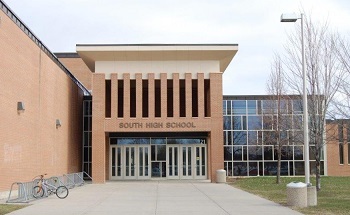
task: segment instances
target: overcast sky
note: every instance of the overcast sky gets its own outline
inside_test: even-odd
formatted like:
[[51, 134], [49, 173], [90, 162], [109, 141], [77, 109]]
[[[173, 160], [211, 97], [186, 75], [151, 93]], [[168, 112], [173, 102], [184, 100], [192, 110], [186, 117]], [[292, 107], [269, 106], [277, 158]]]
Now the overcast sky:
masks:
[[52, 52], [74, 52], [76, 44], [127, 44], [158, 43], [213, 44], [222, 43], [239, 44], [239, 51], [223, 75], [224, 95], [257, 95], [266, 94], [266, 82], [270, 71], [270, 67], [274, 53], [282, 51], [288, 32], [294, 31], [295, 23], [280, 23], [280, 17], [281, 13], [299, 12], [303, 9], [315, 21], [328, 21], [333, 28], [348, 36], [350, 35], [350, 0], [306, 0], [302, 1], [294, 0], [123, 0], [21, 0], [5, 0], [5, 2]]

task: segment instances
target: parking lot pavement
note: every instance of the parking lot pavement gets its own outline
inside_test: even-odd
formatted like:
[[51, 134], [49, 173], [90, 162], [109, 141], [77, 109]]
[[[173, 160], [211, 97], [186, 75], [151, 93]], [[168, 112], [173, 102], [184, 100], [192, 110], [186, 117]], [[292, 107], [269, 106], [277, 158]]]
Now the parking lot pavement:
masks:
[[299, 213], [291, 209], [235, 188], [227, 184], [201, 183], [194, 181], [131, 181], [109, 182], [105, 184], [88, 184], [82, 187], [71, 189], [69, 195], [66, 199], [59, 199], [53, 195], [43, 199], [32, 202], [30, 206], [11, 213], [11, 215], [44, 214], [56, 215], [85, 214], [90, 215], [94, 214], [98, 215], [107, 214], [137, 214], [154, 215], [189, 214], [194, 215], [198, 214], [202, 215], [255, 214], [263, 215], [264, 214], [275, 215], [286, 214], [291, 215]]

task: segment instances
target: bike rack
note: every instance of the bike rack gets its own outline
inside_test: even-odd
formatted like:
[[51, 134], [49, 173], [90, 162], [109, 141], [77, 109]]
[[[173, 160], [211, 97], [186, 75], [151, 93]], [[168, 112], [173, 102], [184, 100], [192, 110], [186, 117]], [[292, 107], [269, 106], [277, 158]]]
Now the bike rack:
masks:
[[[37, 199], [33, 197], [33, 188], [38, 184], [38, 180], [37, 179], [29, 182], [16, 182], [12, 183], [9, 195], [7, 200], [6, 203], [27, 203], [32, 200], [33, 200]], [[79, 172], [77, 173], [65, 174], [62, 176], [56, 177], [58, 176], [49, 177], [51, 178], [46, 179], [49, 184], [57, 186], [58, 185], [63, 185], [70, 189], [74, 188], [76, 186], [81, 186], [85, 184], [84, 175], [84, 174], [89, 178], [92, 180], [92, 177], [85, 172]], [[15, 185], [17, 185], [17, 195], [14, 195], [16, 189]], [[46, 189], [45, 192], [45, 196], [47, 197], [48, 195]]]
[[[35, 186], [35, 182], [31, 181], [32, 182], [24, 182], [26, 183], [18, 182], [14, 182], [11, 186], [11, 188], [8, 199], [6, 202], [7, 203], [27, 203], [31, 200], [35, 199], [33, 196], [33, 187]], [[14, 189], [14, 185], [17, 185], [18, 189], [17, 190], [17, 195], [13, 195], [16, 189]]]

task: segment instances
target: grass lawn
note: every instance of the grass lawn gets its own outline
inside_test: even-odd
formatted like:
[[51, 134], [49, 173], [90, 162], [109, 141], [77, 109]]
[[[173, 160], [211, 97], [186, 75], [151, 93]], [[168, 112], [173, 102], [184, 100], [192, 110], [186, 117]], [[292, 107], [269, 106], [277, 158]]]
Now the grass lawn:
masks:
[[0, 215], [6, 214], [11, 212], [25, 207], [29, 205], [25, 205], [9, 204], [0, 204]]
[[[298, 209], [299, 208], [292, 208], [304, 214], [316, 214], [329, 215], [333, 214], [337, 215], [350, 214], [350, 177], [331, 177], [325, 176], [321, 178], [321, 190], [317, 194], [317, 206]], [[275, 202], [286, 206], [286, 185], [291, 182], [297, 181], [305, 182], [305, 177], [281, 177], [281, 184], [275, 184], [276, 177], [253, 177], [251, 178], [246, 178], [230, 179], [229, 184], [233, 186], [257, 195]], [[315, 178], [311, 178], [311, 183], [315, 186]]]

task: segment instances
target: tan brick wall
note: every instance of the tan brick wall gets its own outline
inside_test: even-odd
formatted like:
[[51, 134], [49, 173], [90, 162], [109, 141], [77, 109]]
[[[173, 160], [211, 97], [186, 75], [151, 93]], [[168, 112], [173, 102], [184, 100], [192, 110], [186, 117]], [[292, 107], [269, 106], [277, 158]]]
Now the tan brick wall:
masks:
[[350, 176], [350, 167], [348, 159], [348, 149], [349, 145], [346, 141], [347, 134], [346, 131], [346, 125], [344, 125], [344, 135], [343, 150], [344, 164], [340, 164], [339, 146], [338, 131], [338, 124], [334, 123], [330, 124], [327, 124], [327, 145], [326, 143], [327, 151], [327, 165], [328, 175], [331, 176]]
[[[109, 167], [108, 153], [104, 154], [105, 158], [101, 159], [98, 157], [108, 150], [108, 142], [103, 150], [102, 147], [103, 135], [112, 132], [123, 132], [127, 135], [128, 132], [209, 132], [207, 148], [208, 152], [208, 178], [215, 182], [216, 178], [216, 170], [224, 168], [223, 153], [223, 136], [222, 93], [222, 73], [214, 73], [210, 75], [210, 96], [209, 100], [211, 101], [210, 108], [211, 112], [209, 117], [204, 117], [204, 78], [203, 74], [198, 74], [199, 100], [198, 104], [203, 105], [199, 110], [200, 113], [198, 117], [192, 117], [192, 79], [198, 77], [191, 77], [191, 74], [186, 74], [186, 103], [191, 103], [186, 105], [186, 117], [179, 117], [179, 78], [178, 74], [173, 74], [174, 84], [174, 117], [167, 117], [166, 107], [167, 107], [166, 97], [167, 81], [165, 73], [161, 73], [161, 104], [162, 110], [161, 117], [154, 117], [154, 74], [148, 73], [149, 87], [149, 117], [143, 118], [139, 109], [141, 105], [137, 104], [137, 109], [138, 113], [135, 118], [130, 118], [128, 111], [125, 111], [123, 118], [112, 117], [110, 118], [104, 118], [104, 125], [101, 120], [105, 114], [94, 115], [104, 110], [104, 88], [103, 75], [98, 74], [94, 74], [93, 87], [93, 104], [94, 110], [93, 123], [93, 132], [99, 132], [93, 136], [97, 136], [95, 140], [93, 137], [93, 169], [94, 181], [103, 182], [104, 178], [108, 179], [108, 165]], [[130, 77], [128, 73], [123, 73], [124, 83], [124, 110], [128, 110], [129, 102], [129, 88]], [[191, 123], [196, 127], [188, 128], [172, 128], [166, 127], [167, 123], [183, 123], [181, 122]], [[149, 122], [162, 124], [162, 128], [146, 127], [145, 123]], [[141, 88], [138, 88], [140, 83], [140, 75], [136, 75], [137, 91], [137, 95], [141, 94]], [[112, 81], [111, 85], [115, 86], [117, 74], [112, 74]], [[117, 98], [117, 91], [112, 90], [112, 97], [116, 102]], [[137, 126], [130, 128], [133, 123], [143, 123], [142, 127]], [[129, 124], [129, 128], [121, 127], [120, 123], [125, 124]], [[101, 175], [97, 176], [96, 174], [102, 174], [101, 169], [106, 171], [105, 175]], [[112, 110], [117, 112], [116, 105]], [[104, 164], [100, 163], [102, 160], [107, 163]], [[142, 99], [138, 97], [138, 102]], [[99, 119], [94, 120], [94, 117]]]
[[[49, 176], [60, 175], [81, 170], [81, 159], [82, 115], [82, 92], [72, 81], [21, 29], [0, 10], [1, 23], [0, 28], [0, 133], [0, 191], [10, 190], [11, 183], [31, 181], [34, 176], [45, 173]], [[25, 112], [18, 114], [17, 109], [17, 104], [20, 101], [25, 103]], [[62, 126], [56, 129], [55, 120], [60, 119]]]
[[105, 183], [106, 172], [105, 168], [106, 162], [106, 151], [104, 122], [105, 118], [105, 75], [100, 73], [98, 74], [93, 74], [93, 78], [92, 91], [93, 92], [92, 103], [93, 112], [92, 119], [92, 175], [94, 183]]
[[92, 73], [90, 70], [81, 58], [59, 58], [59, 59], [70, 71], [87, 89], [91, 90], [92, 88]]

